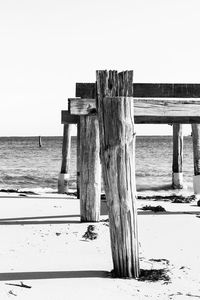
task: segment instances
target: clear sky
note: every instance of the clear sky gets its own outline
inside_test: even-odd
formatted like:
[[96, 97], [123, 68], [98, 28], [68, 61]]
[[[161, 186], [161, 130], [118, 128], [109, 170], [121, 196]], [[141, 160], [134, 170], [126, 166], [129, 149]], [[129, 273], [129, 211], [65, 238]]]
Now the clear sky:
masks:
[[[194, 0], [38, 0], [0, 0], [0, 136], [13, 135], [62, 135], [62, 126], [60, 122], [60, 111], [67, 108], [67, 98], [75, 96], [75, 82], [94, 82], [96, 69], [134, 70], [134, 82], [187, 83], [200, 83], [200, 0]], [[171, 126], [141, 126], [137, 125], [137, 134], [171, 134]], [[185, 126], [185, 134], [190, 133], [190, 127]]]

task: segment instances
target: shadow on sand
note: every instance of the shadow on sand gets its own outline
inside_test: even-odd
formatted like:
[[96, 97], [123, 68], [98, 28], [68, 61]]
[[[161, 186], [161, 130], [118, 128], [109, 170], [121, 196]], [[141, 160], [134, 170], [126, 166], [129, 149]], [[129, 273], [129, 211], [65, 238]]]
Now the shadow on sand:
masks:
[[81, 271], [54, 271], [34, 272], [16, 272], [4, 273], [0, 273], [0, 281], [11, 280], [27, 280], [42, 279], [46, 279], [73, 278], [104, 278], [109, 277], [110, 273], [110, 272], [102, 270], [83, 270]]
[[[26, 217], [8, 218], [4, 218], [0, 219], [0, 226], [3, 225], [31, 225], [50, 224], [61, 224], [80, 223], [80, 215], [78, 214], [71, 214], [67, 215], [63, 215], [45, 216], [34, 216]], [[101, 210], [100, 215], [107, 215], [108, 213], [107, 206], [105, 201], [102, 201], [101, 206]], [[69, 219], [67, 218], [79, 218], [77, 219]], [[64, 219], [62, 220], [57, 220], [59, 219]]]
[[[56, 224], [75, 223], [80, 223], [80, 219], [76, 220], [69, 220], [66, 218], [80, 218], [80, 215], [76, 214], [78, 215], [63, 215], [45, 216], [26, 217], [10, 218], [6, 218], [0, 219], [0, 225], [29, 225], [33, 224], [37, 225], [44, 224]], [[63, 218], [65, 220], [58, 220], [59, 218]]]

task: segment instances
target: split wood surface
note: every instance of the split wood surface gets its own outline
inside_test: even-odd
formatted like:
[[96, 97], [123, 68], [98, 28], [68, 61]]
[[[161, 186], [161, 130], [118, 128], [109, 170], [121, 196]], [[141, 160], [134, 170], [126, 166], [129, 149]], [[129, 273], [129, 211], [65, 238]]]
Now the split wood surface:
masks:
[[192, 134], [193, 146], [193, 150], [194, 168], [194, 175], [200, 175], [200, 124], [192, 124]]
[[[200, 123], [200, 98], [178, 98], [139, 98], [133, 97], [132, 105], [134, 105], [134, 122], [138, 124], [139, 123], [150, 123], [154, 124], [161, 123], [165, 124], [174, 123], [182, 123], [180, 124], [189, 123]], [[88, 99], [70, 98], [69, 101], [69, 107], [71, 115], [84, 115], [95, 114], [97, 110], [96, 103], [96, 99]], [[62, 117], [63, 115], [62, 121], [63, 123], [71, 121], [68, 118], [68, 114], [63, 112]]]
[[137, 221], [136, 196], [135, 169], [135, 144], [134, 121], [132, 98], [126, 96], [132, 95], [132, 87], [133, 71], [117, 73], [116, 71], [97, 71], [97, 92], [98, 114], [100, 130], [101, 156], [105, 192], [108, 203], [109, 211], [110, 230], [112, 254], [115, 275], [119, 277], [132, 278], [137, 278], [139, 274], [138, 236]]
[[101, 186], [101, 176], [100, 153], [99, 130], [99, 125], [98, 121], [97, 116], [80, 116], [80, 192], [81, 222], [98, 222], [100, 215], [100, 208]]

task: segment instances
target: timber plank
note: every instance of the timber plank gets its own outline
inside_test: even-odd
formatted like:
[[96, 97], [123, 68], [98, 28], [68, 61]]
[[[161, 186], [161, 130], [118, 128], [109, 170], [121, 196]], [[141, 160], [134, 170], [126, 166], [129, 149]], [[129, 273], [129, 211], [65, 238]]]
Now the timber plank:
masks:
[[76, 83], [76, 97], [87, 98], [95, 98], [96, 96], [96, 84], [94, 83]]
[[[182, 83], [178, 84], [166, 83], [133, 83], [133, 95], [135, 97], [168, 97], [177, 98], [175, 97], [184, 98], [199, 98], [200, 96], [200, 84]], [[77, 97], [86, 98], [95, 98], [96, 92], [96, 84], [94, 83], [76, 83], [76, 95]]]
[[[139, 98], [133, 97], [134, 113], [135, 123], [137, 124], [141, 123], [142, 124], [148, 123], [156, 124], [181, 123], [185, 124], [192, 123], [200, 123], [200, 98], [150, 98]], [[80, 115], [88, 115], [89, 112], [93, 114], [96, 110], [96, 99], [86, 99], [74, 98], [69, 101], [70, 110], [73, 114], [73, 116]], [[62, 122], [69, 122], [68, 114], [64, 115], [64, 112]]]
[[173, 116], [175, 117], [169, 116], [161, 116], [163, 117], [157, 116], [134, 116], [134, 120], [135, 124], [175, 124], [173, 123], [182, 124], [199, 124], [200, 122], [200, 117], [189, 117], [179, 116], [181, 117]]
[[71, 114], [80, 115], [87, 115], [92, 113], [96, 113], [96, 101], [95, 99], [91, 99], [87, 98], [88, 99], [74, 98], [69, 98], [68, 100], [69, 110]]
[[153, 116], [161, 116], [159, 117], [166, 116], [176, 117], [185, 116], [200, 116], [200, 97], [195, 100], [190, 98], [179, 99], [175, 98], [133, 98], [134, 100], [134, 114], [138, 116], [152, 115]]
[[175, 97], [184, 98], [199, 98], [200, 96], [200, 84], [181, 84], [161, 83], [163, 84], [157, 83], [134, 83], [133, 86], [133, 96], [136, 97], [168, 97], [177, 98]]
[[61, 113], [61, 123], [64, 124], [77, 124], [79, 120], [79, 116], [78, 115], [74, 115], [70, 114], [68, 110], [62, 110]]

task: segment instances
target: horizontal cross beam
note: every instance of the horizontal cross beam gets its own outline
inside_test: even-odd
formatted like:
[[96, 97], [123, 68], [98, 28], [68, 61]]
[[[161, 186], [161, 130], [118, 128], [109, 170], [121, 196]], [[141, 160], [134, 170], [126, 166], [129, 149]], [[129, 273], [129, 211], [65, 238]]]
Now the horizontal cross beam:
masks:
[[[136, 97], [158, 97], [187, 98], [200, 98], [200, 84], [176, 84], [166, 83], [168, 84], [160, 83], [133, 83], [133, 96]], [[95, 98], [96, 96], [96, 84], [94, 83], [76, 83], [76, 95], [77, 97], [86, 98]]]
[[63, 111], [62, 109], [61, 114], [61, 123], [64, 124], [77, 124], [79, 120], [79, 116], [77, 115], [70, 114], [69, 111]]
[[[180, 123], [184, 124], [191, 123], [200, 123], [200, 98], [179, 98], [181, 99], [173, 98], [139, 98], [133, 97], [134, 112], [135, 124], [143, 124], [147, 123], [152, 124], [159, 124]], [[70, 113], [74, 116], [83, 115], [87, 115], [96, 113], [96, 99], [91, 99], [69, 98], [69, 107]], [[69, 111], [65, 116], [65, 111], [63, 111], [62, 118], [62, 123], [68, 123]]]

